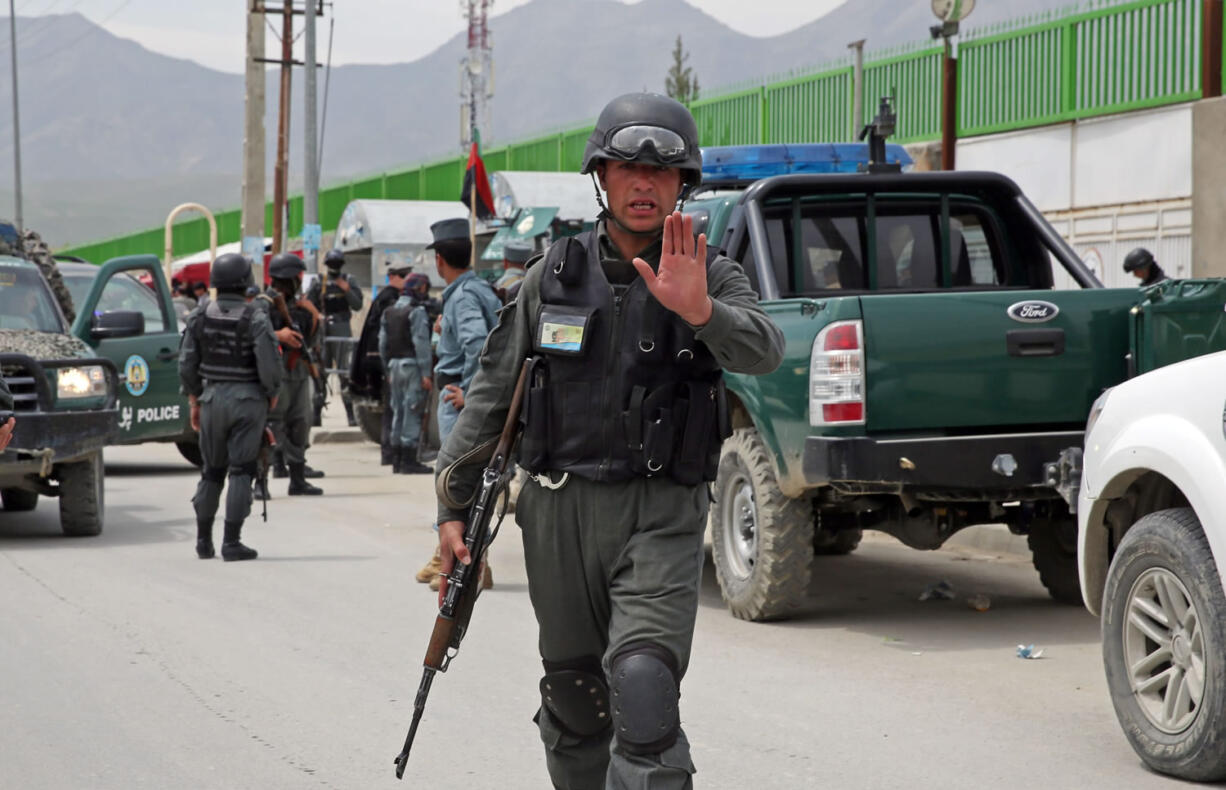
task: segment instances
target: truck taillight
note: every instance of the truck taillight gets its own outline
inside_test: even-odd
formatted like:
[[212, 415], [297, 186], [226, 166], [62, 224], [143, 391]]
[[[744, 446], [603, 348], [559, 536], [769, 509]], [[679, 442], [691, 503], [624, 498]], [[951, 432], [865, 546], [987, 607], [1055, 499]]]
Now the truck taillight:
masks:
[[834, 322], [819, 332], [813, 344], [810, 363], [810, 388], [809, 419], [812, 426], [865, 424], [865, 391], [863, 326], [860, 320]]

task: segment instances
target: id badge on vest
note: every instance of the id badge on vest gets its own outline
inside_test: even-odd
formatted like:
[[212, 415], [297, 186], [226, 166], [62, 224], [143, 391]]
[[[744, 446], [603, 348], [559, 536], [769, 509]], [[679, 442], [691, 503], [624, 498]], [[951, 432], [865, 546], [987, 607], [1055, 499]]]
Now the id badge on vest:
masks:
[[543, 304], [538, 318], [537, 331], [534, 345], [536, 350], [546, 353], [577, 357], [585, 355], [592, 330], [594, 308], [575, 306], [549, 305]]

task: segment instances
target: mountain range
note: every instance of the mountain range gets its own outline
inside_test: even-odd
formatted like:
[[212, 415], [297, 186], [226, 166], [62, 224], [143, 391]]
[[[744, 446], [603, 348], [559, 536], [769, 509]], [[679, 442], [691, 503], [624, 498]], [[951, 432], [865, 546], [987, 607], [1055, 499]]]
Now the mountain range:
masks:
[[[220, 209], [234, 208], [240, 200], [244, 78], [150, 51], [135, 42], [116, 37], [78, 14], [17, 18], [25, 220], [58, 247], [158, 225], [173, 205], [190, 199]], [[496, 79], [489, 146], [586, 122], [614, 95], [631, 90], [662, 90], [675, 39], [680, 34], [705, 96], [720, 94], [720, 87], [846, 60], [849, 41], [867, 38], [867, 52], [924, 39], [934, 21], [928, 0], [850, 0], [818, 20], [777, 37], [755, 38], [734, 31], [683, 0], [646, 0], [630, 5], [612, 0], [534, 0], [490, 20]], [[330, 71], [321, 181], [325, 186], [356, 175], [394, 169], [458, 153], [458, 85], [465, 38], [459, 34], [428, 55], [406, 64], [337, 66]], [[10, 69], [7, 38], [0, 45], [0, 216], [12, 215], [12, 127], [8, 122]], [[975, 10], [975, 26], [1064, 7], [1068, 0], [1015, 0]], [[298, 69], [294, 75], [290, 162], [293, 182], [300, 182], [302, 80]], [[278, 69], [268, 68], [268, 190], [275, 148]]]

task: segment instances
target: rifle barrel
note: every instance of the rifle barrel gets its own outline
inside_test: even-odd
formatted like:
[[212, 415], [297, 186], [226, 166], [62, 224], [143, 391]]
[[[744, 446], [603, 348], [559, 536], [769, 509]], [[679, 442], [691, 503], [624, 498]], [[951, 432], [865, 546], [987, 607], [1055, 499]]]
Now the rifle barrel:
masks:
[[427, 667], [424, 671], [414, 703], [414, 712], [408, 733], [401, 752], [395, 759], [397, 779], [402, 779], [419, 724], [423, 714], [427, 697], [436, 671]]

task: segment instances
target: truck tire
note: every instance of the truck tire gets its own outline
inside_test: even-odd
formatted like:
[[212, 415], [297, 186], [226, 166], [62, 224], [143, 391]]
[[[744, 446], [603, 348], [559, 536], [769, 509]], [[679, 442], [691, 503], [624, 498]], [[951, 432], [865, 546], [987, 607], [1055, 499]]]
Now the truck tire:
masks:
[[49, 248], [36, 231], [24, 230], [22, 237], [23, 254], [26, 258], [37, 265], [51, 288], [70, 326], [75, 319], [75, 310], [70, 293], [64, 283], [55, 260]]
[[780, 491], [766, 450], [756, 430], [751, 428], [742, 428], [735, 431], [723, 444], [716, 483], [712, 517], [713, 556], [717, 579], [724, 599], [732, 614], [741, 619], [760, 621], [783, 618], [806, 599], [813, 551], [813, 511], [809, 501], [788, 498]]
[[62, 532], [66, 535], [73, 537], [96, 536], [102, 532], [104, 517], [104, 470], [102, 454], [100, 450], [90, 455], [86, 460], [58, 465], [57, 470], [60, 492], [59, 503]]
[[0, 489], [0, 499], [6, 512], [24, 512], [34, 510], [37, 505], [39, 497], [38, 492], [15, 488]]
[[1031, 524], [1028, 536], [1028, 545], [1031, 551], [1033, 564], [1039, 574], [1041, 582], [1055, 601], [1065, 604], [1083, 606], [1077, 562], [1077, 524], [1072, 517], [1048, 519], [1037, 519]]
[[370, 441], [376, 444], [381, 444], [383, 407], [378, 401], [364, 400], [355, 400], [353, 404], [355, 417], [359, 427], [365, 437]]
[[1103, 602], [1102, 631], [1104, 670], [1117, 717], [1132, 748], [1152, 770], [1189, 780], [1208, 783], [1226, 779], [1226, 672], [1226, 599], [1210, 547], [1195, 513], [1189, 507], [1157, 511], [1140, 519], [1124, 536], [1108, 570]]
[[192, 441], [180, 441], [175, 443], [179, 451], [183, 458], [196, 467], [202, 467], [203, 463], [202, 454], [198, 442]]

